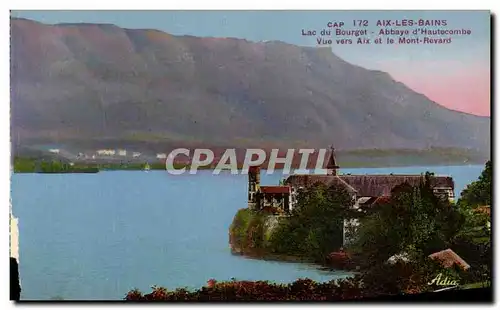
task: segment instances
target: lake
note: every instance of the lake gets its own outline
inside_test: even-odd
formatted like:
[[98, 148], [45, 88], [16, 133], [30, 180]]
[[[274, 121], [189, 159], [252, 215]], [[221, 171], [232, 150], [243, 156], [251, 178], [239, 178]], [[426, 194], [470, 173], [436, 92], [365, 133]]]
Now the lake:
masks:
[[[266, 280], [284, 283], [307, 277], [321, 282], [349, 275], [342, 271], [333, 272], [321, 270], [313, 265], [256, 260], [232, 255], [228, 243], [228, 229], [237, 210], [247, 206], [247, 175], [231, 175], [228, 171], [214, 176], [210, 171], [202, 171], [197, 174], [173, 176], [164, 171], [109, 171], [96, 174], [13, 174], [12, 179], [12, 202], [14, 215], [19, 218], [20, 248], [20, 273], [23, 299], [47, 300], [52, 299], [104, 300], [122, 299], [129, 290], [136, 288], [149, 293], [153, 284], [173, 289], [178, 287], [199, 288], [212, 278], [219, 280]], [[409, 174], [430, 171], [440, 174], [450, 175], [454, 178], [457, 198], [464, 186], [478, 178], [484, 166], [446, 166], [442, 167], [412, 167], [356, 169], [341, 169], [340, 173], [363, 174]], [[277, 185], [283, 174], [266, 175], [263, 171], [262, 184]]]

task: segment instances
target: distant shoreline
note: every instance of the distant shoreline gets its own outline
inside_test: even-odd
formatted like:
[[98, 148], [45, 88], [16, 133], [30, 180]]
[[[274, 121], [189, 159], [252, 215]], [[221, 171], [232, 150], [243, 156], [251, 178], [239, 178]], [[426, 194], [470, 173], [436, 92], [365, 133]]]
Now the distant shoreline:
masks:
[[322, 271], [333, 272], [344, 272], [348, 274], [355, 274], [360, 271], [354, 268], [348, 269], [350, 268], [341, 269], [343, 268], [336, 268], [326, 263], [322, 264], [314, 261], [310, 259], [303, 258], [299, 256], [288, 255], [282, 254], [260, 253], [245, 252], [240, 249], [231, 247], [231, 255], [243, 257], [247, 259], [259, 260], [272, 262], [289, 263], [295, 263], [304, 264], [308, 265], [313, 266], [317, 269]]
[[[485, 164], [480, 162], [472, 162], [462, 163], [458, 162], [438, 163], [420, 163], [411, 165], [409, 164], [391, 164], [385, 165], [381, 164], [379, 165], [361, 164], [357, 165], [349, 164], [343, 164], [340, 170], [347, 169], [366, 169], [389, 168], [423, 167], [458, 166], [456, 167], [467, 166], [479, 166]], [[93, 174], [106, 171], [144, 171], [144, 169], [136, 167], [124, 168], [118, 167], [109, 167], [109, 164], [105, 164], [106, 168], [98, 168], [87, 171], [82, 170], [70, 171], [36, 172], [38, 171], [17, 171], [13, 169], [12, 173], [17, 174], [25, 174], [29, 173], [44, 174]], [[150, 171], [166, 171], [166, 167], [151, 167]], [[199, 167], [198, 170], [209, 170], [214, 169], [214, 167]], [[179, 165], [176, 169], [186, 168], [186, 171], [190, 169], [190, 165], [182, 166]], [[263, 166], [262, 170], [267, 170], [267, 166]], [[230, 169], [222, 169], [222, 171], [230, 171]], [[241, 167], [238, 167], [238, 171], [241, 172]], [[291, 168], [293, 169], [299, 169], [298, 168]], [[274, 169], [279, 170], [283, 169]]]
[[[439, 148], [434, 147], [427, 149], [374, 149], [340, 150], [336, 151], [337, 162], [341, 168], [381, 168], [423, 166], [449, 166], [484, 165], [492, 156], [488, 150], [479, 150], [460, 148], [443, 147]], [[109, 158], [83, 159], [67, 157], [51, 153], [47, 150], [35, 149], [18, 149], [14, 153], [14, 160], [19, 159], [33, 162], [48, 161], [71, 162], [76, 166], [83, 167], [97, 167], [101, 170], [142, 170], [148, 164], [151, 170], [166, 170], [165, 161], [155, 158], [151, 154], [144, 158], [118, 157]], [[210, 169], [215, 168], [219, 161], [224, 158], [223, 154], [228, 149], [219, 147], [207, 148], [215, 154], [211, 166], [202, 167], [198, 169]], [[236, 148], [236, 165], [240, 170], [244, 163], [247, 149], [243, 148]], [[190, 168], [192, 158], [184, 156], [180, 161], [174, 160], [174, 167], [179, 168]], [[308, 157], [307, 165], [308, 169], [314, 169], [318, 162], [317, 157], [319, 153], [315, 153]], [[299, 167], [302, 163], [301, 155], [294, 154], [291, 167]], [[263, 149], [266, 153], [266, 158], [260, 167], [266, 169], [271, 155], [270, 149]], [[278, 157], [283, 158], [288, 155], [286, 149], [278, 149]], [[280, 169], [283, 165], [277, 164], [274, 169]], [[169, 152], [169, 148], [163, 150], [165, 156]], [[70, 154], [80, 151], [70, 149]], [[194, 149], [189, 148], [191, 156]], [[24, 167], [32, 165], [25, 162]], [[90, 153], [86, 156], [96, 156]]]
[[[484, 165], [490, 156], [482, 153], [477, 150], [449, 148], [431, 148], [426, 150], [395, 149], [374, 149], [343, 151], [337, 151], [337, 162], [341, 169], [346, 169], [395, 168], [412, 167], [464, 166], [477, 165]], [[144, 170], [161, 170], [166, 171], [165, 161], [156, 159], [150, 160], [144, 158], [132, 160], [125, 158], [107, 159], [103, 158], [98, 161], [92, 161], [59, 157], [53, 154], [36, 153], [17, 153], [13, 159], [13, 172], [18, 173], [32, 173], [36, 172], [45, 173], [74, 173], [107, 171]], [[223, 150], [218, 150], [214, 160], [210, 165], [199, 167], [198, 170], [210, 170], [216, 168], [219, 162], [223, 157], [219, 156]], [[190, 170], [191, 165], [189, 157], [185, 159], [189, 161], [174, 161], [174, 168]], [[310, 156], [307, 162], [307, 170], [315, 169], [319, 162]], [[291, 162], [291, 170], [298, 169], [302, 164], [300, 155]], [[236, 160], [235, 164], [240, 174], [245, 159], [241, 154]], [[261, 169], [266, 170], [269, 163], [269, 158], [261, 164]], [[283, 170], [284, 165], [276, 162], [273, 169]], [[284, 158], [286, 154], [278, 154], [279, 158]]]

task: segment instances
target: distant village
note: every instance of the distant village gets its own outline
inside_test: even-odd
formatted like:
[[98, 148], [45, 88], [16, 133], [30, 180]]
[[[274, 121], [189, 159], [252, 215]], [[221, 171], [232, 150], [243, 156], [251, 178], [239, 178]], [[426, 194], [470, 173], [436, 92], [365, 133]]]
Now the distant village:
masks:
[[[93, 161], [115, 161], [138, 162], [156, 162], [160, 161], [164, 162], [167, 158], [167, 153], [146, 153], [124, 149], [100, 149], [87, 151], [83, 152], [73, 153], [67, 150], [58, 148], [49, 148], [48, 152], [56, 156], [65, 158], [72, 161], [90, 162]], [[178, 160], [176, 157], [176, 162], [189, 162], [189, 159], [180, 157]]]
[[[156, 163], [160, 162], [164, 163], [170, 155], [170, 150], [165, 150], [165, 152], [156, 152], [148, 150], [133, 150], [122, 148], [109, 148], [85, 150], [71, 150], [67, 148], [52, 146], [37, 147], [38, 149], [53, 156], [73, 162], [88, 162], [117, 163], [121, 162], [134, 163]], [[190, 164], [193, 159], [193, 151], [188, 156], [181, 154], [172, 154], [174, 163], [179, 164]], [[209, 148], [214, 154], [214, 158], [209, 166], [216, 167], [220, 159], [224, 157], [225, 148]], [[239, 164], [245, 160], [247, 149], [236, 149], [236, 159]], [[316, 168], [316, 163], [318, 152], [314, 152], [309, 156], [308, 165], [308, 169]], [[301, 156], [294, 156], [292, 162], [292, 166], [297, 166], [300, 164]], [[269, 156], [271, 149], [266, 150], [266, 158], [262, 166], [267, 166], [269, 161]], [[282, 158], [286, 156], [287, 149], [280, 149], [278, 152], [278, 157]], [[275, 166], [278, 170], [283, 164], [279, 163]]]

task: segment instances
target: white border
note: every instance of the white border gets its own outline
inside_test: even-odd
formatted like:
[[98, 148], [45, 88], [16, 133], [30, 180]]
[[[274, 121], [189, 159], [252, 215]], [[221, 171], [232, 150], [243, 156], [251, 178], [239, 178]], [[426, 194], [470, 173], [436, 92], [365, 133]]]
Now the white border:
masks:
[[[407, 1], [395, 0], [381, 2], [377, 1], [364, 0], [340, 2], [314, 0], [302, 1], [277, 1], [255, 0], [250, 2], [220, 1], [184, 1], [166, 4], [165, 1], [115, 1], [89, 0], [79, 3], [64, 1], [32, 1], [18, 0], [10, 6], [4, 8], [6, 1], [2, 2], [1, 19], [1, 32], [2, 40], [1, 51], [3, 60], [0, 64], [4, 80], [2, 91], [3, 99], [0, 105], [2, 121], [0, 121], [0, 125], [3, 147], [0, 153], [2, 182], [0, 193], [4, 206], [5, 216], [7, 216], [7, 212], [10, 194], [10, 169], [8, 165], [10, 163], [9, 106], [10, 99], [9, 82], [9, 13], [7, 9], [11, 10], [46, 9], [68, 10], [81, 9], [117, 9], [121, 10], [176, 9], [279, 9], [311, 10], [315, 9], [330, 10], [378, 10], [389, 9], [393, 10], [412, 9], [429, 10], [433, 9], [442, 10], [447, 10], [451, 8], [455, 10], [490, 10], [500, 14], [499, 1], [449, 1], [423, 0], [413, 3]], [[8, 289], [7, 271], [1, 282], [2, 302], [7, 308], [14, 307], [13, 303], [9, 302]], [[5, 236], [1, 241], [3, 268], [7, 266], [8, 240]], [[275, 309], [284, 308], [284, 305], [256, 305], [251, 307], [256, 309], [271, 306]], [[4, 232], [9, 230], [6, 217], [0, 224]], [[71, 305], [77, 307], [105, 308], [105, 305], [90, 305], [86, 306], [80, 305]], [[495, 198], [498, 192], [500, 185], [495, 182]], [[495, 80], [495, 89], [499, 89], [498, 80]], [[332, 304], [331, 307], [345, 307], [338, 304]], [[498, 32], [495, 32], [495, 40], [498, 40]], [[389, 305], [381, 305], [385, 309]], [[53, 305], [49, 304], [44, 307], [50, 307]], [[499, 179], [495, 173], [495, 180]], [[425, 304], [426, 307], [433, 307]], [[495, 125], [495, 130], [499, 126]]]

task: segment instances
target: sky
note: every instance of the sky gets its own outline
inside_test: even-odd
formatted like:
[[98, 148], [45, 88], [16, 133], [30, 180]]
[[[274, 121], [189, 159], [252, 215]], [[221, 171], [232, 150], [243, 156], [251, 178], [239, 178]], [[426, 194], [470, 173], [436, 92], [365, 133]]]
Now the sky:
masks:
[[[114, 24], [123, 28], [144, 29], [158, 29], [174, 35], [191, 35], [203, 37], [231, 37], [242, 38], [252, 41], [269, 41], [276, 40], [303, 46], [318, 46], [317, 39], [322, 29], [333, 31], [332, 35], [323, 38], [332, 40], [332, 52], [348, 62], [369, 69], [386, 71], [396, 80], [402, 82], [414, 90], [425, 95], [434, 101], [451, 109], [478, 115], [490, 116], [491, 103], [490, 92], [490, 11], [484, 11], [12, 11], [10, 16], [30, 19], [49, 24], [66, 23], [103, 23]], [[409, 38], [414, 37], [410, 32], [416, 28], [462, 30], [470, 30], [470, 35], [434, 35], [433, 38], [451, 38], [451, 43], [435, 44], [377, 44], [373, 42], [380, 30], [393, 29], [410, 31]], [[328, 28], [328, 22], [344, 22], [343, 30], [367, 30], [367, 37], [371, 38], [371, 44], [338, 44], [335, 40], [349, 37], [335, 35], [335, 28]], [[397, 26], [393, 23], [403, 20], [445, 20], [447, 25], [435, 26]], [[391, 20], [393, 26], [377, 27], [377, 20]], [[353, 22], [366, 19], [368, 26], [355, 26]], [[316, 35], [307, 36], [301, 34], [316, 30]], [[390, 36], [397, 41], [399, 36]], [[389, 36], [382, 36], [385, 41]]]

